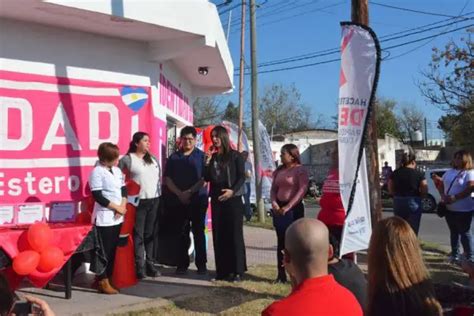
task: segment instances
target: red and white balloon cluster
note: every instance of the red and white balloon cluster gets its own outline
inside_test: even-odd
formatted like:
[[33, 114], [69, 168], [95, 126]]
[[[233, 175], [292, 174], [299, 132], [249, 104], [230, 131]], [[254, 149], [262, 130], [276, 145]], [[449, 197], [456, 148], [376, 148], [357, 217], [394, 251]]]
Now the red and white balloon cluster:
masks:
[[60, 248], [51, 244], [53, 233], [49, 226], [45, 223], [35, 223], [28, 228], [27, 235], [28, 243], [31, 249], [23, 251], [14, 257], [13, 262], [13, 270], [19, 275], [29, 275], [36, 270], [44, 273], [48, 273], [57, 268], [61, 267], [64, 261], [64, 253]]

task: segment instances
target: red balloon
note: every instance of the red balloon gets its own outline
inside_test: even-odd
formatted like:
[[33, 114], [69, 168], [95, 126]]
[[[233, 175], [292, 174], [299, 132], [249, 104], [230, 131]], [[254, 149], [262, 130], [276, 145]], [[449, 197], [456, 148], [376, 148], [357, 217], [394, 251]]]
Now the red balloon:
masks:
[[63, 251], [59, 248], [55, 246], [50, 246], [41, 252], [39, 262], [37, 269], [38, 271], [46, 273], [58, 268], [63, 264], [64, 260], [64, 255]]
[[16, 256], [14, 257], [12, 266], [14, 271], [19, 275], [27, 275], [34, 271], [38, 265], [40, 260], [40, 256], [38, 252], [30, 250], [25, 251], [21, 252]]
[[48, 247], [54, 234], [46, 223], [36, 223], [30, 226], [27, 233], [28, 241], [32, 249], [38, 252], [43, 251], [47, 247]]

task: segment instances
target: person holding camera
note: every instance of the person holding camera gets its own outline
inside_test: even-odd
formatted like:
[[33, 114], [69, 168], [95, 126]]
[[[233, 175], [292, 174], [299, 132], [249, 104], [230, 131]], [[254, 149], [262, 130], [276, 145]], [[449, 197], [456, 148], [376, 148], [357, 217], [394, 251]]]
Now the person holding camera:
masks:
[[32, 314], [32, 315], [55, 316], [55, 314], [50, 307], [47, 302], [43, 300], [33, 296], [29, 295], [24, 296], [25, 301], [18, 301], [18, 298], [14, 292], [10, 288], [8, 282], [4, 276], [0, 273], [0, 316], [6, 316], [15, 315], [19, 316]]

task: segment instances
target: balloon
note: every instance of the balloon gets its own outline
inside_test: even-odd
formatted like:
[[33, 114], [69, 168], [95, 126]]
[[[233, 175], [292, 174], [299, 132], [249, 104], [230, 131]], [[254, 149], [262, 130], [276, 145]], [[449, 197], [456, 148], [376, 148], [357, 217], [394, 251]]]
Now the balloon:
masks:
[[28, 250], [21, 252], [16, 256], [14, 257], [12, 266], [14, 271], [19, 275], [27, 275], [34, 271], [37, 267], [40, 260], [40, 255], [38, 252], [31, 250]]
[[50, 246], [41, 252], [39, 262], [37, 269], [38, 271], [46, 273], [58, 268], [63, 264], [64, 260], [64, 255], [63, 251], [59, 248], [55, 246]]
[[40, 252], [46, 248], [50, 244], [53, 234], [49, 226], [45, 223], [35, 223], [29, 227], [27, 234], [29, 244], [33, 250]]

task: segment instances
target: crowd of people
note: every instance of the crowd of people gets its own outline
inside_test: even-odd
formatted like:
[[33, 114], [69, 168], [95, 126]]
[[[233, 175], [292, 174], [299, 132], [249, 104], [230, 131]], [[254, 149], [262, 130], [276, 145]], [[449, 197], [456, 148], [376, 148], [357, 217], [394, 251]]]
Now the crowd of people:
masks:
[[[272, 217], [276, 235], [277, 252], [276, 283], [290, 282], [292, 290], [289, 296], [268, 306], [261, 315], [442, 315], [442, 308], [436, 298], [429, 274], [424, 263], [417, 237], [421, 216], [421, 197], [427, 193], [427, 184], [423, 174], [416, 170], [416, 160], [413, 154], [404, 154], [400, 168], [386, 174], [388, 190], [394, 197], [394, 217], [384, 219], [374, 224], [368, 252], [368, 279], [355, 263], [351, 255], [340, 258], [338, 254], [345, 217], [339, 190], [338, 148], [331, 152], [332, 164], [322, 190], [322, 198], [316, 198], [321, 207], [317, 220], [305, 217], [304, 197], [307, 190], [309, 175], [301, 162], [299, 150], [294, 144], [286, 144], [281, 149], [281, 165], [274, 171], [271, 192]], [[247, 269], [246, 252], [243, 231], [243, 220], [251, 217], [249, 197], [251, 172], [247, 152], [241, 153], [232, 148], [227, 130], [221, 126], [215, 126], [211, 133], [212, 144], [205, 152], [196, 147], [197, 133], [195, 127], [187, 126], [180, 131], [180, 146], [166, 161], [163, 174], [158, 159], [150, 154], [150, 136], [142, 132], [135, 133], [126, 154], [119, 161], [120, 149], [113, 143], [102, 143], [98, 149], [98, 163], [90, 174], [89, 183], [95, 203], [91, 220], [95, 226], [107, 260], [107, 268], [97, 277], [99, 293], [114, 294], [119, 292], [111, 280], [121, 227], [127, 212], [127, 198], [126, 181], [131, 179], [140, 185], [139, 202], [136, 211], [133, 238], [134, 243], [135, 273], [138, 279], [160, 276], [156, 263], [160, 248], [156, 236], [161, 213], [168, 213], [165, 224], [177, 232], [176, 274], [182, 275], [188, 273], [190, 262], [188, 251], [191, 231], [195, 247], [195, 262], [198, 274], [208, 274], [205, 229], [205, 219], [209, 201], [212, 215], [212, 235], [216, 271], [215, 280], [241, 282]], [[472, 270], [474, 263], [472, 224], [474, 205], [471, 195], [474, 190], [474, 172], [471, 155], [465, 150], [454, 154], [453, 167], [440, 178], [438, 188], [448, 211], [446, 218], [450, 233], [453, 260], [460, 260], [459, 239], [463, 247], [465, 261]], [[13, 295], [1, 298], [2, 308], [1, 315], [7, 315], [13, 304]], [[43, 304], [31, 297], [29, 300], [37, 305]], [[44, 307], [47, 314], [53, 312]]]

